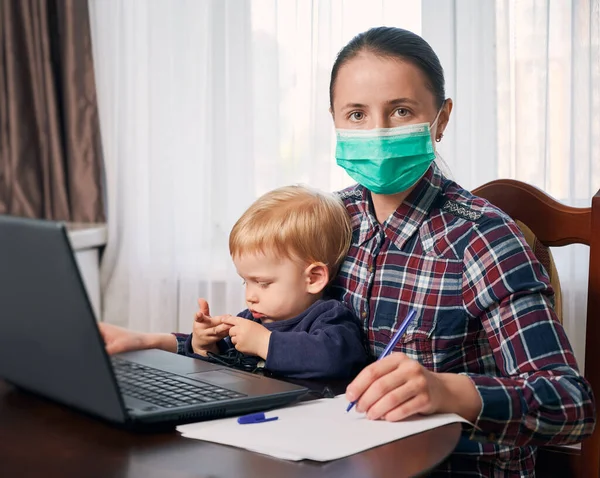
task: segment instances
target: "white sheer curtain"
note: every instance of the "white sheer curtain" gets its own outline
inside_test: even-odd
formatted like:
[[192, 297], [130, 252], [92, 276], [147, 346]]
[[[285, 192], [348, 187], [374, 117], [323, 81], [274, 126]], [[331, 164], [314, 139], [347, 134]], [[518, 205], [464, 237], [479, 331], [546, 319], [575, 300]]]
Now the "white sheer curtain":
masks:
[[231, 266], [227, 248], [228, 232], [236, 219], [257, 195], [280, 185], [301, 182], [332, 191], [350, 183], [347, 177], [336, 167], [332, 156], [333, 130], [328, 110], [328, 76], [336, 53], [354, 34], [380, 24], [399, 25], [419, 32], [420, 1], [276, 0], [90, 0], [94, 56], [107, 176], [109, 215], [109, 242], [102, 262], [103, 320], [141, 330], [162, 331], [190, 331], [197, 297], [207, 297], [214, 313], [235, 313], [243, 308], [242, 287]]
[[[434, 0], [423, 0], [423, 35], [440, 55], [448, 80], [448, 95], [454, 98], [456, 105], [453, 121], [440, 149], [451, 168], [457, 181], [469, 189], [496, 178], [513, 178], [532, 183], [565, 204], [588, 207], [592, 196], [600, 187], [600, 0], [458, 0], [443, 3], [438, 15], [426, 15], [438, 3]], [[585, 345], [585, 316], [589, 249], [585, 245], [553, 249], [562, 284], [564, 297], [564, 323], [580, 364], [583, 364]]]
[[109, 215], [109, 239], [101, 270], [104, 290], [103, 315], [105, 320], [142, 330], [165, 331], [190, 328], [196, 297], [207, 297], [218, 309], [229, 302], [239, 308], [238, 281], [233, 279], [227, 252], [227, 235], [232, 222], [254, 196], [254, 167], [252, 157], [252, 115], [249, 101], [252, 97], [250, 53], [247, 40], [250, 34], [250, 14], [246, 2], [194, 1], [99, 0], [90, 2], [95, 62], [107, 176]]

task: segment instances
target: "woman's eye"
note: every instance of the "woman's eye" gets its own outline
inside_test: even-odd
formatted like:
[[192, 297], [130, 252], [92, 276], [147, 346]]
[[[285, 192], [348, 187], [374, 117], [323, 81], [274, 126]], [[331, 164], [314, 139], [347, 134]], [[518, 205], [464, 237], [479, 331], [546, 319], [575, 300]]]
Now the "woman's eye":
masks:
[[410, 113], [407, 109], [403, 108], [399, 108], [395, 110], [395, 112], [396, 114], [401, 117], [405, 117], [409, 115]]
[[364, 113], [356, 111], [350, 114], [350, 119], [353, 121], [360, 121], [364, 119]]
[[270, 285], [270, 283], [264, 282], [260, 282], [259, 284], [258, 282], [259, 287], [265, 289]]

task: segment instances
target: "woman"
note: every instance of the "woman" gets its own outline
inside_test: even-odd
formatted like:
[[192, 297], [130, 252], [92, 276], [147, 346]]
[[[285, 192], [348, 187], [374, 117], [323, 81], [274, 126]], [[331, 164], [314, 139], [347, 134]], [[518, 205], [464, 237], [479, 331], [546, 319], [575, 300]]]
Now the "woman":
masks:
[[[454, 106], [445, 96], [443, 71], [436, 55], [422, 38], [403, 29], [380, 27], [358, 35], [339, 54], [332, 71], [330, 87], [330, 109], [337, 132], [336, 160], [359, 184], [340, 192], [353, 221], [353, 242], [331, 293], [349, 306], [362, 321], [372, 355], [377, 356], [412, 307], [418, 314], [394, 354], [365, 368], [347, 388], [347, 398], [371, 419], [400, 420], [415, 414], [454, 412], [474, 423], [475, 428], [466, 430], [456, 452], [439, 469], [440, 473], [481, 476], [528, 476], [533, 473], [536, 445], [577, 442], [591, 434], [595, 421], [591, 388], [578, 371], [572, 348], [551, 307], [552, 293], [548, 279], [514, 223], [506, 215], [444, 177], [435, 163], [434, 141], [440, 142]], [[173, 337], [168, 335], [141, 335], [106, 326], [103, 330], [109, 351], [155, 346], [175, 351]], [[215, 324], [215, 334], [226, 334], [225, 327]]]

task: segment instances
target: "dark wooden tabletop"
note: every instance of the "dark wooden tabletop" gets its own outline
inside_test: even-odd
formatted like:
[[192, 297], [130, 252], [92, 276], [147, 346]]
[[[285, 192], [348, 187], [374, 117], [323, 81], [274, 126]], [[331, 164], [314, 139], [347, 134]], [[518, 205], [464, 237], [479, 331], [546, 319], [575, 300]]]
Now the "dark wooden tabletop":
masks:
[[461, 424], [452, 424], [416, 435], [339, 460], [325, 463], [309, 462], [289, 462], [234, 448], [181, 437], [176, 431], [143, 434], [126, 431], [19, 390], [0, 380], [0, 477], [30, 477], [35, 476], [86, 477], [169, 478], [198, 477], [211, 478], [224, 477], [247, 478], [261, 477], [312, 478], [328, 477], [359, 478], [397, 478], [419, 475], [433, 468], [450, 454], [457, 444], [461, 429]]

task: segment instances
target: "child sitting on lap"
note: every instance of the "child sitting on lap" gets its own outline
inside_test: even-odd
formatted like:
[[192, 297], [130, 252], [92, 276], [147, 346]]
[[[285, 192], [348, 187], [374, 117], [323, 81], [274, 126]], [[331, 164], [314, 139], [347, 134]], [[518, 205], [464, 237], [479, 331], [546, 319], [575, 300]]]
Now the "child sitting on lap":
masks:
[[260, 198], [245, 212], [232, 229], [229, 240], [230, 253], [238, 273], [244, 281], [247, 309], [236, 316], [210, 317], [206, 301], [200, 299], [191, 335], [176, 334], [179, 354], [232, 365], [251, 370], [263, 368], [275, 374], [295, 378], [341, 378], [354, 376], [367, 362], [367, 354], [363, 343], [360, 323], [342, 303], [324, 298], [324, 290], [334, 277], [348, 250], [352, 233], [350, 219], [342, 203], [337, 197], [300, 186], [290, 186], [271, 191]]

